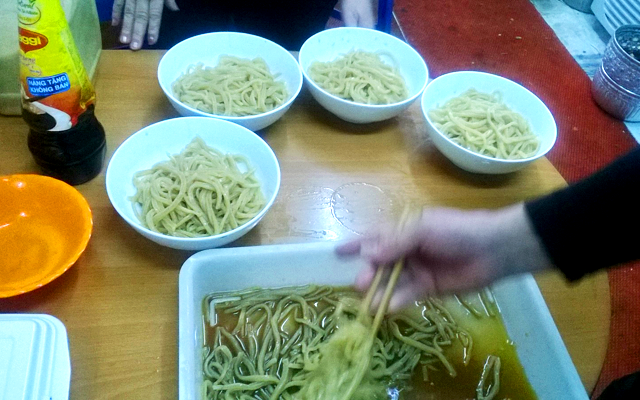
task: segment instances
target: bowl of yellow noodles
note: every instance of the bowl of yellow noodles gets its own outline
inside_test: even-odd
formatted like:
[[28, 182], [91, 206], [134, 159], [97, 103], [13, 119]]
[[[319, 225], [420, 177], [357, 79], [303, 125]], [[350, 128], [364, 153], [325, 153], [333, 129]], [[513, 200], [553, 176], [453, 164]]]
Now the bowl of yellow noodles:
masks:
[[386, 120], [394, 117], [405, 111], [420, 95], [428, 83], [428, 69], [424, 60], [417, 51], [405, 42], [389, 34], [371, 29], [346, 27], [325, 30], [310, 37], [303, 45], [299, 53], [299, 61], [307, 85], [313, 97], [326, 109], [343, 120], [354, 123], [368, 123]]
[[483, 72], [469, 71], [460, 71], [446, 74], [438, 77], [429, 83], [422, 96], [421, 106], [429, 136], [436, 148], [456, 165], [469, 172], [488, 174], [502, 174], [520, 170], [548, 153], [555, 143], [557, 135], [557, 127], [553, 116], [542, 100], [522, 85], [503, 77]]
[[292, 54], [277, 44], [259, 36], [235, 32], [213, 32], [189, 38], [179, 43], [167, 51], [159, 63], [157, 74], [159, 85], [174, 108], [183, 116], [202, 116], [219, 118], [234, 122], [254, 131], [262, 129], [272, 124], [285, 114], [302, 88], [302, 75], [298, 64]]
[[106, 190], [113, 207], [126, 222], [143, 236], [163, 246], [186, 250], [201, 250], [222, 246], [239, 238], [251, 230], [264, 216], [273, 204], [279, 190], [281, 177], [278, 160], [269, 145], [255, 133], [239, 125], [224, 120], [204, 117], [181, 117], [155, 123], [135, 133], [122, 143], [113, 154], [106, 171]]

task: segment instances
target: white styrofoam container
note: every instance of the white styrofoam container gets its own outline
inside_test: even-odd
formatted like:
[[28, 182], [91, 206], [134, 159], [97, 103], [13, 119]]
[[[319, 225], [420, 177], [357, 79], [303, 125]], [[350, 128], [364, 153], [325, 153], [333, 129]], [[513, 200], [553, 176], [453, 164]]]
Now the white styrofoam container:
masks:
[[67, 333], [65, 328], [61, 321], [54, 317], [42, 314], [0, 314], [0, 400], [68, 400], [69, 396], [71, 371]]
[[[351, 285], [357, 273], [364, 265], [363, 259], [338, 257], [334, 252], [335, 242], [229, 248], [208, 250], [194, 254], [184, 263], [179, 275], [179, 400], [199, 400], [202, 379], [201, 360], [203, 340], [202, 306], [204, 297], [212, 293], [254, 287], [279, 287], [301, 285], [312, 283], [338, 285]], [[528, 379], [540, 400], [588, 400], [586, 392], [534, 279], [530, 274], [503, 281], [491, 287], [501, 309], [503, 319], [509, 336], [515, 343], [518, 354]]]

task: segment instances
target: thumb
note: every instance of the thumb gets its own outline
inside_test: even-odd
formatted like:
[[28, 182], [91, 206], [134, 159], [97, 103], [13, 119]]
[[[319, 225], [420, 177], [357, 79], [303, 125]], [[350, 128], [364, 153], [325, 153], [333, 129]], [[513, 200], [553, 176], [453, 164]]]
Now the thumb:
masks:
[[179, 11], [179, 8], [176, 3], [176, 0], [165, 0], [165, 7], [166, 7], [172, 11]]
[[368, 28], [373, 29], [375, 26], [375, 21], [373, 11], [370, 7], [365, 7], [358, 12], [358, 22], [357, 26], [364, 28]]
[[356, 255], [360, 253], [362, 239], [357, 239], [346, 242], [337, 245], [335, 249], [336, 253], [340, 256]]
[[345, 25], [349, 27], [353, 27], [374, 28], [375, 24], [372, 5], [372, 0], [343, 0], [341, 5], [342, 7], [342, 18]]
[[391, 264], [397, 260], [406, 256], [419, 248], [424, 235], [422, 234], [420, 224], [421, 220], [419, 218], [408, 222], [405, 226], [400, 229], [396, 228], [388, 228], [376, 235], [369, 238], [369, 240], [362, 240], [360, 253], [374, 265], [386, 265]]
[[342, 19], [346, 27], [354, 27], [358, 26], [358, 21], [357, 14], [353, 11], [347, 10], [343, 10], [342, 15]]

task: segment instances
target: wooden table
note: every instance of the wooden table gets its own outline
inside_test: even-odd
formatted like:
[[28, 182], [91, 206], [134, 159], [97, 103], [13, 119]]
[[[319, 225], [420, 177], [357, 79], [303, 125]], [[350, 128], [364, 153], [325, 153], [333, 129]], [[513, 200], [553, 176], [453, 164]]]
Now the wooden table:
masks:
[[[495, 208], [546, 193], [566, 184], [547, 159], [542, 159], [520, 172], [505, 176], [482, 177], [462, 172], [436, 151], [425, 137], [425, 130], [418, 102], [402, 115], [390, 121], [363, 126], [348, 124], [325, 112], [304, 89], [287, 114], [261, 134], [272, 147], [280, 161], [282, 172], [282, 187], [276, 203], [262, 222], [236, 245], [283, 243], [341, 239], [354, 235], [386, 217], [409, 199], [426, 205], [471, 208], [480, 207]], [[0, 312], [38, 312], [51, 314], [62, 320], [68, 330], [72, 363], [71, 398], [79, 400], [108, 399], [177, 399], [178, 274], [180, 266], [192, 253], [160, 247], [134, 232], [117, 214], [110, 204], [105, 191], [103, 174], [79, 188], [93, 209], [94, 231], [88, 247], [74, 267], [49, 285], [28, 294], [0, 300]], [[96, 78], [97, 115], [107, 131], [108, 148], [107, 161], [120, 143], [140, 128], [160, 120], [177, 116], [157, 84], [156, 67], [162, 51], [104, 51]], [[592, 391], [598, 377], [607, 347], [610, 314], [608, 281], [604, 272], [569, 287], [557, 274], [540, 275], [538, 282], [587, 390]], [[0, 175], [38, 171], [26, 147], [27, 127], [19, 117], [0, 117]], [[332, 211], [331, 201], [359, 202], [359, 213], [348, 216]]]

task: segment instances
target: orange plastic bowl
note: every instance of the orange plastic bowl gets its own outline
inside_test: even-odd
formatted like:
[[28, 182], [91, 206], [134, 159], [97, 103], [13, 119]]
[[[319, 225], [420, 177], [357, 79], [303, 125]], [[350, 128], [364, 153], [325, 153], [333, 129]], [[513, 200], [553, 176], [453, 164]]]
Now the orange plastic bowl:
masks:
[[91, 236], [93, 224], [91, 210], [85, 198], [73, 187], [57, 179], [38, 175], [11, 175], [0, 177], [0, 298], [13, 296], [31, 291], [48, 283], [61, 275], [73, 265], [85, 249]]

